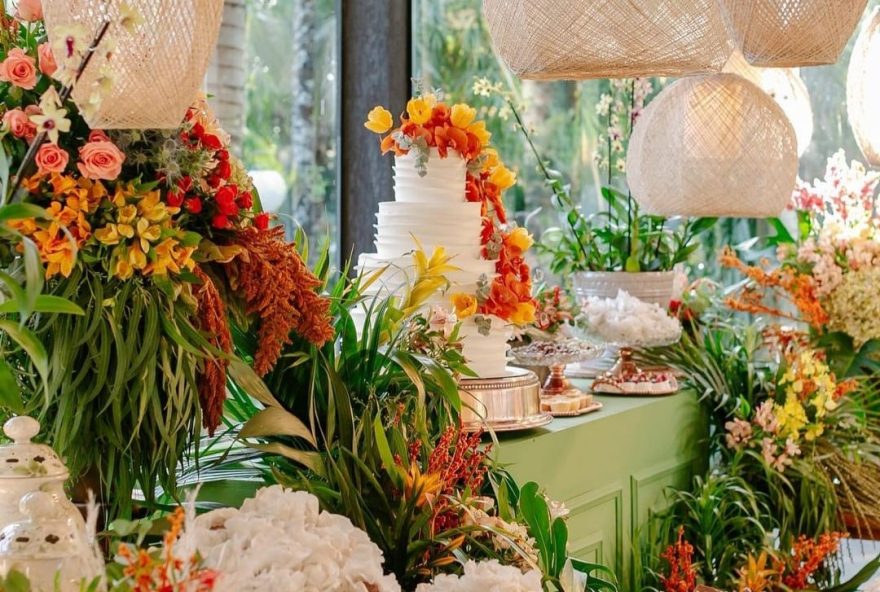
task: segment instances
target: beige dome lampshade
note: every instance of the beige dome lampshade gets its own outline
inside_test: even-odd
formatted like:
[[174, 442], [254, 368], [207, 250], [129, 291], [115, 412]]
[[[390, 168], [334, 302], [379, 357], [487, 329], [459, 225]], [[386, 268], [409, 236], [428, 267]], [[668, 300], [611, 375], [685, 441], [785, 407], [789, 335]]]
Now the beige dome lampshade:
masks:
[[716, 75], [692, 77], [679, 80], [662, 91], [646, 108], [637, 121], [630, 140], [627, 162], [627, 178], [632, 195], [648, 213], [664, 215], [751, 217], [777, 217], [788, 203], [795, 187], [798, 162], [795, 131], [781, 107], [756, 85], [735, 74], [725, 73]]
[[814, 129], [814, 117], [809, 93], [806, 85], [800, 76], [799, 69], [791, 68], [761, 68], [750, 65], [739, 51], [735, 51], [723, 71], [737, 74], [757, 85], [780, 105], [794, 127], [797, 139], [797, 156], [803, 155], [811, 142]]
[[739, 49], [751, 64], [764, 67], [796, 67], [832, 64], [836, 62], [851, 36], [867, 4], [867, 0], [720, 0], [727, 14], [729, 28]]
[[880, 7], [876, 7], [866, 21], [854, 47], [848, 71], [847, 86], [847, 101], [850, 124], [857, 142], [867, 162], [873, 166], [880, 167]]
[[723, 16], [714, 0], [484, 0], [483, 9], [496, 51], [516, 75], [522, 78], [540, 80], [569, 79], [620, 78], [646, 76], [677, 76], [694, 73], [720, 72], [732, 50], [732, 44], [726, 30]]
[[[46, 27], [50, 41], [74, 29], [88, 31], [90, 40], [108, 18], [111, 24], [104, 42], [112, 51], [108, 60], [92, 59], [74, 89], [72, 96], [93, 129], [141, 129], [178, 127], [202, 85], [209, 60], [217, 40], [223, 9], [223, 0], [90, 0], [43, 0]], [[84, 109], [90, 103], [97, 81], [109, 74], [110, 83], [97, 107]], [[119, 26], [120, 8], [124, 3], [140, 16], [133, 28]]]

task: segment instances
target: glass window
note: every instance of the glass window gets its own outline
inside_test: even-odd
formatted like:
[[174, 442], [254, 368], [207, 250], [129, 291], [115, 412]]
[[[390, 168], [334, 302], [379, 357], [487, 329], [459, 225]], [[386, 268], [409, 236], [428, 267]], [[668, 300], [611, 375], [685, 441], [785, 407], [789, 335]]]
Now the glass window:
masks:
[[337, 211], [337, 45], [336, 4], [335, 0], [226, 0], [218, 51], [208, 77], [208, 88], [219, 115], [236, 142], [259, 191], [265, 209], [275, 212], [291, 233], [300, 224], [314, 243], [320, 243], [326, 236], [336, 241]]
[[[488, 116], [494, 142], [504, 160], [519, 169], [519, 191], [508, 206], [516, 210], [520, 224], [528, 217], [530, 229], [535, 232], [560, 223], [550, 200], [551, 196], [537, 170], [536, 161], [513, 122], [509, 108], [496, 96], [486, 96], [487, 87], [510, 94], [515, 105], [521, 106], [527, 128], [532, 130], [539, 152], [571, 183], [572, 195], [579, 198], [586, 213], [594, 212], [602, 205], [598, 189], [611, 180], [611, 184], [625, 190], [623, 145], [615, 143], [615, 134], [627, 131], [627, 121], [613, 121], [616, 101], [632, 101], [632, 81], [536, 82], [519, 80], [512, 76], [494, 54], [489, 34], [481, 12], [481, 0], [414, 0], [414, 76], [432, 88], [441, 88], [454, 100], [467, 100], [479, 105], [484, 117]], [[801, 159], [800, 176], [808, 180], [824, 175], [826, 159], [840, 148], [844, 148], [849, 159], [861, 159], [847, 120], [845, 97], [846, 72], [855, 35], [837, 65], [802, 69], [800, 73], [811, 95], [814, 123], [812, 141]], [[752, 220], [725, 220], [717, 227], [714, 236], [707, 236], [707, 252], [712, 253], [712, 244], [735, 244], [759, 232], [762, 225]], [[648, 99], [670, 81], [651, 78]], [[869, 0], [867, 14], [880, 0]]]

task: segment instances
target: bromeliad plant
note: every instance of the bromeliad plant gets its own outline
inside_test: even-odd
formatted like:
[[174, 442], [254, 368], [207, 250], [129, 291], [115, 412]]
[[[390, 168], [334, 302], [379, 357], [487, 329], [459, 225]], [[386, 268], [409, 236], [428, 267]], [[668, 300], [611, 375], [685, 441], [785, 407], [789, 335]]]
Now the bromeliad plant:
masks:
[[[49, 44], [38, 10], [3, 20], [0, 30], [0, 90], [4, 105], [0, 142], [11, 169], [18, 172], [4, 186], [15, 208], [10, 226], [25, 239], [19, 259], [7, 244], [6, 272], [36, 257], [51, 295], [71, 300], [85, 315], [33, 315], [22, 326], [45, 342], [49, 362], [12, 353], [16, 380], [24, 393], [22, 406], [5, 404], [4, 412], [25, 411], [42, 416], [52, 445], [65, 457], [74, 475], [103, 494], [111, 517], [130, 514], [136, 487], [150, 503], [159, 487], [174, 496], [177, 463], [204, 426], [211, 432], [220, 424], [229, 367], [234, 360], [230, 328], [233, 323], [255, 334], [254, 368], [262, 375], [271, 370], [294, 332], [319, 345], [332, 338], [327, 302], [316, 293], [319, 284], [280, 229], [269, 229], [269, 216], [258, 211], [254, 191], [241, 163], [228, 152], [228, 139], [202, 99], [197, 99], [175, 130], [132, 130], [109, 132], [89, 129], [76, 105], [67, 97], [87, 58], [109, 59], [103, 49], [120, 27], [138, 27], [138, 17], [127, 10], [98, 32], [73, 29]], [[257, 383], [247, 366], [235, 364], [236, 374]], [[22, 342], [22, 355], [35, 349]], [[40, 375], [46, 375], [47, 388], [40, 388]], [[32, 297], [25, 310], [36, 310]]]

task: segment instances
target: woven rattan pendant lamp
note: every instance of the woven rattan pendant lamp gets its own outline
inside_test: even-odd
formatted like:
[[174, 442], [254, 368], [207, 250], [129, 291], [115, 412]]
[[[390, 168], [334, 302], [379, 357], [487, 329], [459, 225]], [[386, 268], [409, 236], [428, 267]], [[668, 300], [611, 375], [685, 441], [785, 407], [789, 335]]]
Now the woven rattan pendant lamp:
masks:
[[798, 159], [794, 129], [779, 105], [754, 84], [736, 74], [724, 74], [685, 78], [669, 86], [652, 101], [638, 119], [630, 140], [627, 163], [627, 178], [633, 196], [647, 212], [662, 215], [754, 217], [771, 217], [779, 215], [790, 200], [796, 181]]
[[677, 76], [692, 73], [720, 72], [731, 52], [732, 47], [722, 16], [714, 0], [484, 0], [483, 8], [496, 51], [516, 75], [526, 79], [573, 79], [618, 78], [659, 75]]
[[867, 0], [719, 0], [726, 12], [731, 33], [739, 49], [751, 64], [764, 67], [795, 67], [831, 64], [836, 62], [851, 36], [867, 4]]
[[847, 85], [847, 100], [849, 119], [856, 140], [867, 162], [874, 166], [880, 166], [880, 7], [876, 7], [866, 21], [854, 47], [848, 72]]
[[[72, 95], [91, 127], [101, 129], [177, 128], [202, 84], [210, 56], [215, 46], [222, 16], [223, 0], [73, 0], [43, 0], [46, 27], [50, 42], [62, 46], [58, 39], [78, 31], [86, 36], [80, 42], [89, 43], [106, 20], [111, 23], [104, 40], [75, 87]], [[122, 17], [128, 18], [129, 26], [121, 26]], [[101, 100], [95, 101], [96, 91], [101, 88]]]
[[795, 129], [799, 156], [805, 152], [811, 141], [814, 129], [814, 118], [810, 96], [806, 85], [800, 76], [799, 70], [792, 68], [761, 68], [750, 65], [739, 51], [735, 51], [723, 71], [737, 74], [757, 85], [780, 105]]

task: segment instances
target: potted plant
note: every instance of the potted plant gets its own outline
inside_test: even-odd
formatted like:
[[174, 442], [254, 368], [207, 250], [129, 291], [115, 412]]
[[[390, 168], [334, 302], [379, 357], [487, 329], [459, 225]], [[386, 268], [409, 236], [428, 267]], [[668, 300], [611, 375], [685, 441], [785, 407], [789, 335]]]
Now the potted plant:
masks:
[[539, 169], [553, 193], [554, 202], [565, 221], [562, 226], [546, 230], [536, 250], [547, 257], [550, 270], [557, 275], [568, 276], [578, 297], [596, 296], [614, 298], [619, 290], [625, 290], [639, 299], [667, 307], [673, 295], [674, 268], [688, 259], [700, 247], [695, 239], [715, 224], [717, 218], [671, 218], [642, 214], [631, 195], [615, 187], [617, 176], [625, 172], [627, 139], [637, 118], [653, 89], [650, 81], [643, 79], [610, 81], [610, 92], [602, 95], [597, 106], [598, 117], [606, 118], [607, 130], [596, 143], [603, 148], [595, 154], [596, 165], [606, 174], [601, 192], [604, 208], [591, 215], [585, 214], [573, 199], [561, 173], [552, 169], [538, 151], [513, 101], [506, 97], [510, 109], [532, 152], [538, 161]]

